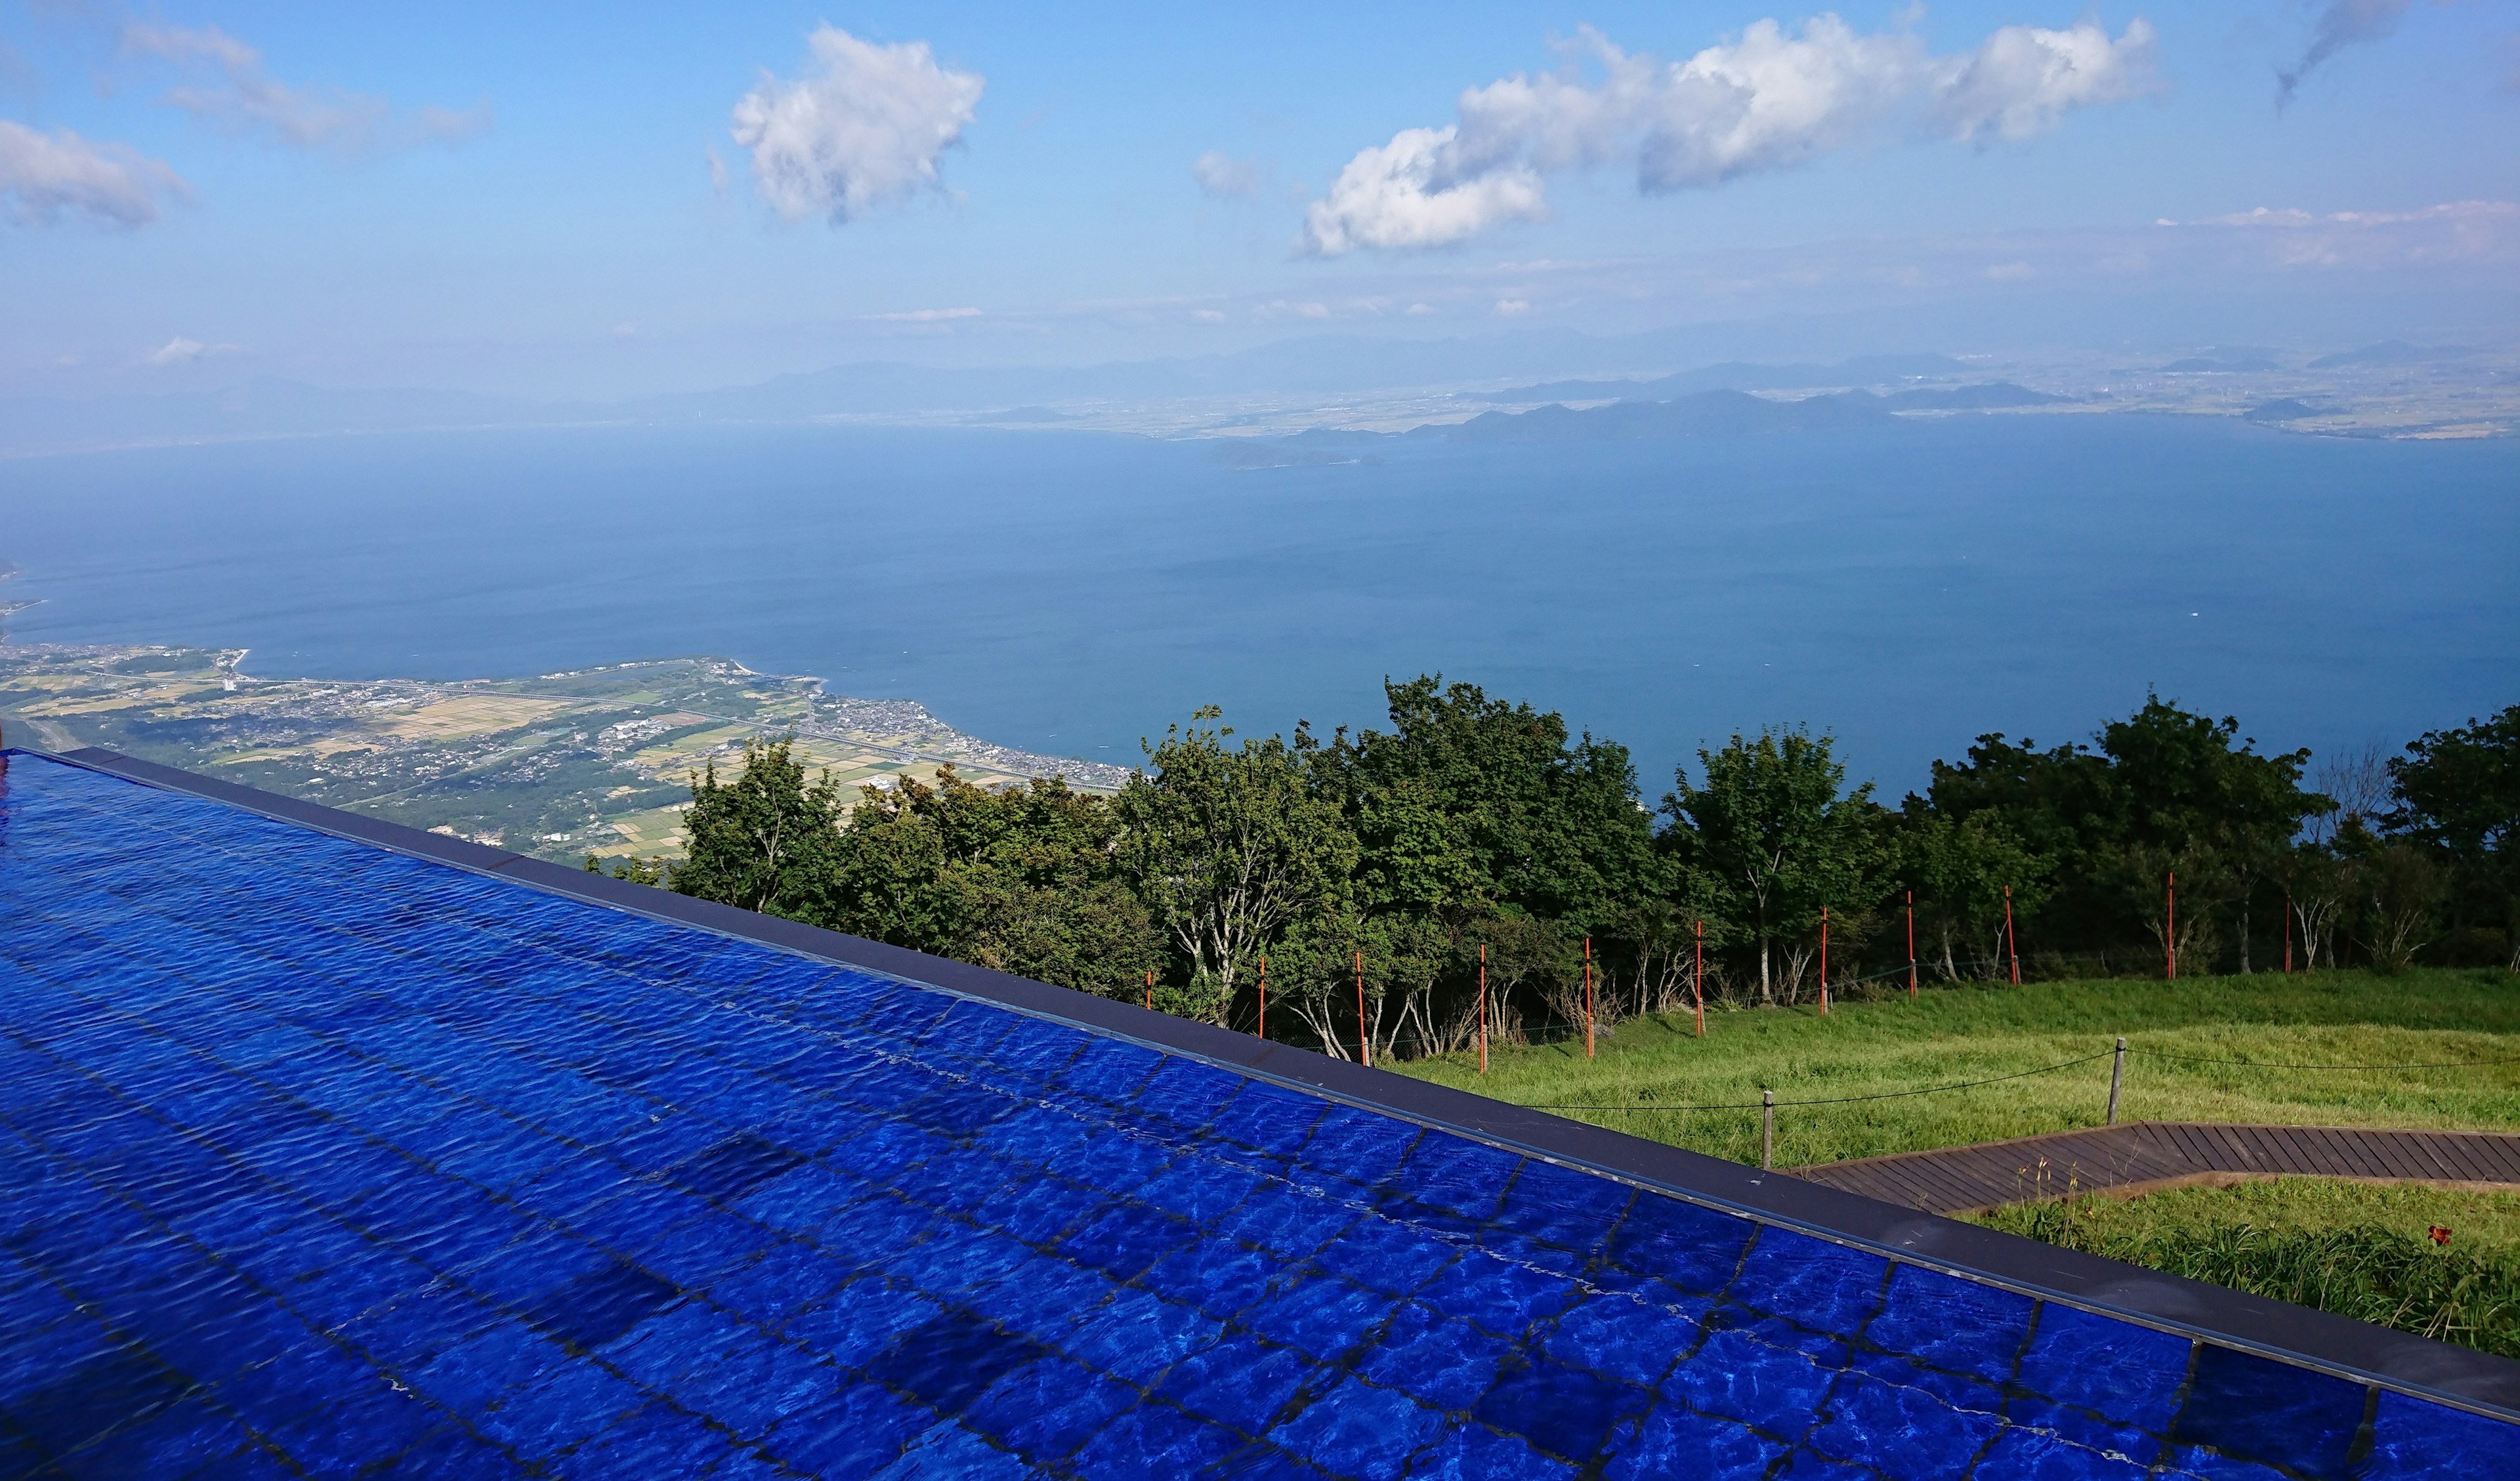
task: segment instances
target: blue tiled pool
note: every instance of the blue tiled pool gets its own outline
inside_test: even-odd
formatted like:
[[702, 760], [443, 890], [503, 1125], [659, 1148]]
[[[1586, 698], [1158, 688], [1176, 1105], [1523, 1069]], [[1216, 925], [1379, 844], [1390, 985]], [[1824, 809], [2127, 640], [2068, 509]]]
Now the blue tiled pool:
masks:
[[2511, 1427], [2467, 1413], [1939, 1274], [1085, 1030], [389, 851], [20, 752], [0, 788], [0, 1475], [907, 1476], [2359, 1478], [2511, 1474]]

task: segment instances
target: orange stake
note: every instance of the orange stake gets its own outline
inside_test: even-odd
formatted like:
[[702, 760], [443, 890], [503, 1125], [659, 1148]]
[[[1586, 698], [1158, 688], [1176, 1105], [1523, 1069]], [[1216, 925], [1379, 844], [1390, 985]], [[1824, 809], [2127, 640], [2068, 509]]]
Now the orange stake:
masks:
[[1361, 1063], [1371, 1068], [1371, 1040], [1366, 1013], [1366, 1005], [1362, 966], [1361, 948], [1356, 954], [1356, 982], [1360, 1031], [1360, 1046]]
[[1487, 997], [1486, 969], [1487, 948], [1483, 943], [1479, 950], [1478, 1013], [1478, 1037], [1479, 1072], [1483, 1075], [1488, 1071]]
[[1692, 989], [1695, 1012], [1695, 1035], [1702, 1038], [1704, 1031], [1702, 982], [1703, 953], [1703, 920], [1701, 917], [1695, 922], [1694, 964], [1692, 977]]
[[1151, 1010], [1152, 970], [1148, 968], [1146, 974], [1146, 1006], [1148, 1010]]
[[1913, 920], [1912, 889], [1906, 891], [1906, 904], [1908, 950], [1912, 999], [1917, 996], [1917, 970], [1913, 933]]
[[1587, 1058], [1595, 1057], [1595, 1011], [1591, 944], [1589, 934], [1584, 940], [1584, 955], [1586, 1032]]
[[1827, 908], [1823, 906], [1821, 918], [1820, 967], [1821, 983], [1821, 1010], [1823, 1015], [1829, 1014], [1829, 995], [1827, 967], [1828, 913]]

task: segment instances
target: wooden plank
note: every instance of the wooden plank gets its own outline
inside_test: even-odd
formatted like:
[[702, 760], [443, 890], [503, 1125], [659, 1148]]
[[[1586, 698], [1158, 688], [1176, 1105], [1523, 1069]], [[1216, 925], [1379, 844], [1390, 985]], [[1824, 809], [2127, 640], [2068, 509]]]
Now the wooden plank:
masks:
[[2455, 1137], [2433, 1134], [2403, 1134], [2398, 1137], [2369, 1139], [2385, 1146], [2392, 1176], [2475, 1182], [2481, 1170]]
[[2454, 1139], [2437, 1134], [2416, 1134], [2395, 1139], [2393, 1164], [2400, 1170], [2396, 1176], [2472, 1182], [2480, 1169], [2466, 1157]]
[[2491, 1171], [2494, 1181], [2520, 1182], [2520, 1138], [2506, 1135], [2488, 1135], [2469, 1138], [2475, 1152], [2475, 1162]]

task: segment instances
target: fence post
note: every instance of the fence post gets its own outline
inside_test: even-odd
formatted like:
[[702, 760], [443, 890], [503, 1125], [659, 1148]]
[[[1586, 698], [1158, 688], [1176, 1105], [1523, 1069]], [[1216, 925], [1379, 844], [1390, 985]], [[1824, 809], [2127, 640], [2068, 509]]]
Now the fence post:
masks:
[[1484, 943], [1480, 946], [1478, 991], [1478, 1040], [1479, 1073], [1483, 1075], [1488, 1072], [1487, 982], [1487, 949]]
[[1267, 985], [1267, 959], [1264, 954], [1259, 961], [1258, 991], [1258, 1016], [1255, 1036], [1265, 1039], [1266, 989]]
[[1917, 997], [1917, 969], [1913, 934], [1913, 920], [1912, 888], [1905, 893], [1909, 974], [1912, 999]]
[[2283, 960], [2283, 969], [2286, 974], [2292, 973], [2292, 918], [2293, 910], [2291, 897], [2288, 891], [2285, 896], [2282, 932], [2284, 945]]
[[1152, 974], [1151, 968], [1148, 968], [1146, 975], [1146, 1008], [1151, 1011], [1151, 1000]]
[[1591, 942], [1589, 935], [1584, 938], [1585, 1037], [1588, 1060], [1595, 1056], [1595, 1010]]
[[1765, 1090], [1763, 1094], [1763, 1119], [1761, 1168], [1767, 1170], [1773, 1167], [1775, 1136], [1775, 1098], [1773, 1090]]
[[2116, 1041], [2107, 1105], [2106, 1124], [2112, 1127], [2118, 1123], [2121, 1091], [2127, 1047], [2127, 1039], [2120, 1035]]

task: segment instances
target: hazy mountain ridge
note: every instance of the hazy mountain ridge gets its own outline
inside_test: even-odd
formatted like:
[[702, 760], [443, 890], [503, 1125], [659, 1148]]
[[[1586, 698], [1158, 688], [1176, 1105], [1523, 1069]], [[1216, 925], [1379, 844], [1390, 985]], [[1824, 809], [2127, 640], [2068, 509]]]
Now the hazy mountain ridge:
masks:
[[1681, 395], [1709, 390], [1744, 391], [1863, 387], [1919, 379], [1945, 379], [1970, 372], [1969, 364], [1938, 353], [1858, 356], [1830, 365], [1809, 364], [1769, 365], [1732, 361], [1645, 381], [1574, 381], [1544, 383], [1463, 395], [1462, 399], [1506, 404], [1581, 400], [1669, 400]]

